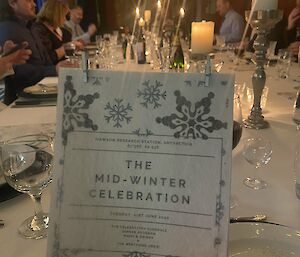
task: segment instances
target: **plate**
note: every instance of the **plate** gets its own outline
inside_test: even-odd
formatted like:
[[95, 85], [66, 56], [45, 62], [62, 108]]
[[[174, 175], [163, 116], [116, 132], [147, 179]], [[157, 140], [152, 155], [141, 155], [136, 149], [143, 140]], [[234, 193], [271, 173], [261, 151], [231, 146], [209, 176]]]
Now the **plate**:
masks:
[[263, 223], [250, 223], [238, 223], [230, 224], [229, 229], [229, 242], [228, 257], [296, 257], [300, 256], [300, 232], [287, 227], [273, 224]]
[[52, 97], [56, 97], [58, 92], [57, 85], [57, 83], [47, 83], [49, 84], [38, 83], [36, 85], [24, 88], [22, 93], [20, 94], [21, 96], [36, 97], [45, 97], [47, 98]]

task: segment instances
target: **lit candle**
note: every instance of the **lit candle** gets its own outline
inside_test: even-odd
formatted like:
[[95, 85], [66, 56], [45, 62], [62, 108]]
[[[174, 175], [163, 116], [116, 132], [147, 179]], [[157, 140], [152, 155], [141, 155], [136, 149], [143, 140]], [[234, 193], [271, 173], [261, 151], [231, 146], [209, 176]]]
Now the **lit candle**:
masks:
[[151, 18], [151, 11], [149, 10], [145, 10], [144, 13], [144, 18], [146, 23], [150, 22]]
[[255, 11], [258, 10], [277, 10], [278, 8], [278, 0], [252, 0], [252, 9], [253, 7]]
[[192, 54], [206, 54], [211, 52], [212, 50], [213, 43], [214, 29], [214, 22], [209, 22], [204, 21], [200, 22], [192, 22], [191, 41]]
[[139, 7], [136, 7], [136, 17], [139, 18], [140, 14], [140, 12]]
[[183, 7], [180, 9], [180, 17], [183, 18], [184, 18], [185, 14], [185, 11]]
[[157, 3], [157, 10], [160, 11], [162, 7], [162, 4], [160, 0], [158, 0]]
[[144, 27], [145, 23], [144, 19], [142, 18], [140, 18], [139, 21], [139, 23], [138, 23], [140, 27]]

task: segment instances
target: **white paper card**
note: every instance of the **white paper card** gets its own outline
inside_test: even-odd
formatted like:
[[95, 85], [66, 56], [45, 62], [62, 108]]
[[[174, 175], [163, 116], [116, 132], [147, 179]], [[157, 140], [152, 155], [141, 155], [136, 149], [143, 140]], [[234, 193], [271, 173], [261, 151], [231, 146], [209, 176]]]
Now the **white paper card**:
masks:
[[232, 96], [234, 78], [228, 75], [211, 74], [209, 87], [205, 86], [204, 78], [198, 74], [107, 71], [89, 71], [89, 83], [82, 83], [82, 70], [64, 69], [60, 76], [56, 138], [54, 194], [51, 209], [51, 226], [48, 242], [48, 257], [74, 256], [79, 257], [180, 257], [226, 257], [227, 253], [232, 135]]

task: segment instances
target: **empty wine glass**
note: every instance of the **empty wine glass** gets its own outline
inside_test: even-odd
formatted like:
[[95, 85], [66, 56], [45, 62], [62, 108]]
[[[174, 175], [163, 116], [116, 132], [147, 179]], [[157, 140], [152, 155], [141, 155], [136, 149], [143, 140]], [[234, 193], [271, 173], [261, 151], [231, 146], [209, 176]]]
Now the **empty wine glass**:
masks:
[[[272, 151], [271, 142], [267, 140], [260, 137], [255, 137], [257, 138], [251, 138], [247, 139], [243, 149], [243, 157], [244, 157], [246, 161], [255, 166], [256, 169], [260, 168], [264, 165], [268, 164], [271, 159]], [[247, 177], [243, 182], [245, 185], [253, 189], [260, 190], [258, 189], [263, 189], [267, 187], [267, 182], [259, 178], [257, 178]]]
[[35, 135], [26, 135], [6, 140], [0, 147], [0, 158], [1, 168], [8, 184], [18, 191], [29, 195], [34, 202], [35, 206], [34, 216], [28, 218], [23, 222], [19, 228], [19, 233], [27, 238], [39, 239], [47, 236], [47, 231], [49, 219], [48, 215], [43, 212], [41, 204], [41, 198], [42, 190], [51, 182], [53, 154], [52, 145], [53, 142], [51, 138], [45, 135], [39, 134]]
[[240, 98], [238, 94], [235, 94], [234, 97], [233, 102], [234, 100], [233, 107], [233, 142], [232, 149], [234, 149], [238, 144], [242, 135], [243, 122], [242, 117], [242, 110]]

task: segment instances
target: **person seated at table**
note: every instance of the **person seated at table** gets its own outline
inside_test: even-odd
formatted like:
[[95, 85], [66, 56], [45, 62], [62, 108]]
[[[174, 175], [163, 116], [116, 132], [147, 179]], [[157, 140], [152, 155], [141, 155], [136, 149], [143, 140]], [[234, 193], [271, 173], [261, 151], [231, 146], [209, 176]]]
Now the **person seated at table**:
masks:
[[296, 0], [296, 5], [290, 13], [288, 17], [288, 24], [286, 30], [287, 34], [287, 38], [288, 48], [296, 55], [298, 54], [300, 43], [300, 0]]
[[[13, 69], [13, 65], [17, 65], [26, 63], [26, 62], [29, 58], [31, 54], [31, 49], [22, 48], [5, 56], [1, 56], [0, 59], [0, 79], [8, 75], [10, 75], [14, 73]], [[7, 53], [17, 45], [12, 42], [13, 41], [7, 41], [4, 43], [2, 55], [6, 55], [4, 54]], [[25, 47], [27, 44], [25, 41], [23, 44]], [[2, 48], [0, 46], [0, 52]]]
[[[67, 2], [54, 0], [47, 0], [43, 5], [41, 10], [37, 15], [37, 22], [35, 22], [32, 29], [38, 33], [43, 44], [47, 50], [53, 64], [57, 64], [61, 60], [65, 59], [65, 52], [63, 44], [68, 42], [65, 42], [66, 38], [71, 39], [71, 33], [66, 30], [62, 30], [61, 28], [64, 24], [66, 20], [66, 16], [69, 11], [69, 7]], [[67, 33], [70, 35], [63, 35]]]
[[233, 10], [232, 5], [232, 1], [230, 0], [216, 0], [216, 10], [219, 15], [224, 18], [224, 19], [220, 28], [219, 35], [225, 37], [225, 42], [228, 43], [233, 43], [240, 42], [242, 38], [244, 30], [245, 24], [243, 17], [235, 11]]
[[83, 44], [87, 44], [90, 43], [90, 40], [92, 36], [96, 33], [97, 29], [95, 25], [93, 23], [89, 25], [87, 32], [84, 32], [80, 25], [81, 20], [82, 22], [83, 16], [83, 11], [82, 7], [77, 5], [70, 9], [70, 19], [65, 22], [65, 26], [71, 30], [72, 32], [72, 40], [78, 40], [82, 42]]
[[50, 76], [57, 76], [59, 67], [67, 63], [58, 63], [57, 65], [53, 65], [52, 61], [38, 34], [32, 29], [32, 25], [36, 16], [35, 9], [36, 5], [34, 0], [0, 0], [0, 45], [3, 45], [5, 41], [10, 40], [17, 44], [20, 44], [25, 41], [28, 42], [28, 48], [32, 52], [26, 64], [18, 65], [14, 68], [14, 75], [5, 78], [5, 88], [6, 86], [4, 101], [8, 105], [17, 98], [17, 92], [21, 91], [26, 87], [31, 86], [37, 83], [45, 77]]

